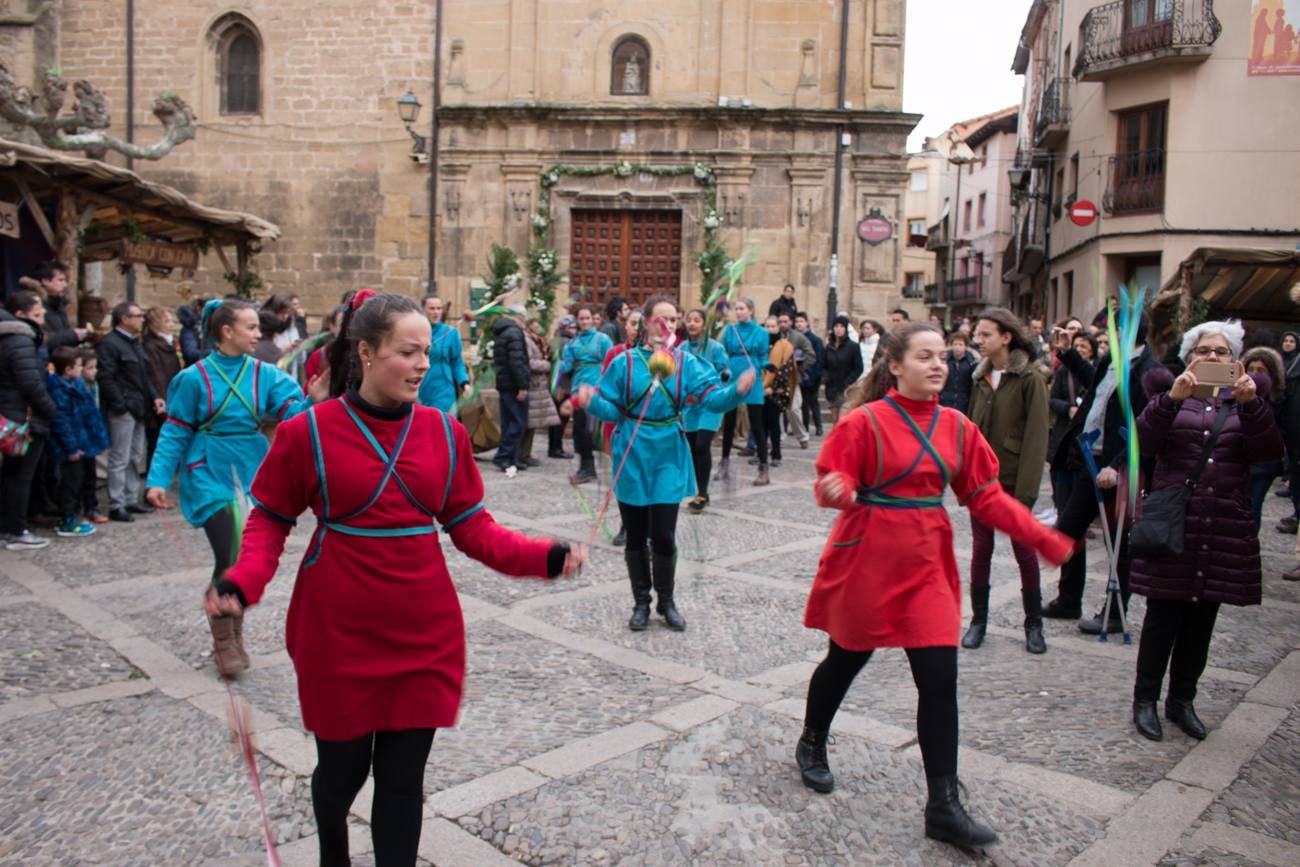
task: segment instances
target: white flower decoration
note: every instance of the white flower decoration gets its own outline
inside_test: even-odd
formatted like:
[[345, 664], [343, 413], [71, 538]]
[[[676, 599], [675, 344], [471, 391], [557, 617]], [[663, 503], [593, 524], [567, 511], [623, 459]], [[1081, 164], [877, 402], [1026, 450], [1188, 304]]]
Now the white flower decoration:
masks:
[[706, 228], [715, 229], [720, 225], [720, 219], [718, 215], [715, 211], [710, 211], [704, 216], [703, 223]]
[[549, 225], [549, 221], [545, 215], [538, 213], [532, 219], [533, 226], [539, 229], [544, 229]]
[[621, 161], [616, 165], [615, 170], [616, 174], [623, 177], [630, 176], [633, 170], [631, 164], [626, 161]]
[[693, 170], [694, 176], [697, 180], [704, 181], [708, 179], [712, 174], [712, 170], [708, 167], [701, 163], [696, 163]]

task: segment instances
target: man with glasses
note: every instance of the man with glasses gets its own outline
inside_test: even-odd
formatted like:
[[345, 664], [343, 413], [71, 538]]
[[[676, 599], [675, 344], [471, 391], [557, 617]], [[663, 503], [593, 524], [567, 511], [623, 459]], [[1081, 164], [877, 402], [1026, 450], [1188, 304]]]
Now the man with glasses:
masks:
[[109, 518], [114, 521], [131, 522], [134, 515], [152, 512], [154, 508], [140, 502], [141, 476], [146, 470], [145, 422], [149, 413], [162, 414], [166, 411], [165, 402], [155, 391], [148, 361], [141, 342], [144, 320], [143, 310], [135, 303], [125, 302], [114, 307], [111, 314], [112, 331], [99, 342], [96, 348], [99, 369], [97, 377], [103, 410], [108, 421], [110, 444], [108, 467]]

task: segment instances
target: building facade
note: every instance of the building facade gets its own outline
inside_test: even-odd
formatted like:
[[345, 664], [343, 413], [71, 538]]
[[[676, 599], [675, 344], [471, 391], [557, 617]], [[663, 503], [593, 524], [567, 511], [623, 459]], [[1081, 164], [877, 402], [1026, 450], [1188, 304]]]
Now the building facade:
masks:
[[908, 164], [909, 179], [905, 202], [906, 244], [903, 254], [903, 294], [908, 303], [910, 314], [917, 314], [922, 311], [927, 287], [935, 283], [935, 253], [926, 247], [929, 227], [938, 220], [943, 202], [940, 180], [944, 167], [944, 159], [931, 147], [931, 141], [927, 139], [921, 152], [909, 155]]
[[[136, 141], [154, 132], [146, 105], [157, 92], [176, 91], [197, 107], [200, 135], [157, 164], [137, 164], [137, 170], [214, 204], [254, 211], [279, 224], [284, 237], [255, 258], [266, 291], [297, 291], [311, 311], [324, 311], [346, 290], [369, 284], [414, 295], [434, 285], [454, 309], [464, 309], [493, 243], [511, 246], [523, 261], [530, 244], [554, 248], [571, 287], [593, 298], [667, 291], [689, 305], [700, 298], [700, 273], [695, 260], [711, 234], [728, 256], [756, 251], [744, 281], [758, 298], [774, 296], [787, 281], [796, 284], [799, 304], [824, 320], [830, 280], [837, 148], [842, 192], [838, 224], [838, 307], [863, 315], [881, 313], [902, 299], [907, 175], [904, 139], [918, 118], [901, 113], [904, 0], [852, 3], [848, 22], [840, 21], [841, 3], [756, 0], [667, 0], [661, 3], [474, 0], [308, 4], [297, 0], [136, 4], [132, 56], [127, 58], [125, 4], [108, 0], [59, 0], [30, 32], [32, 57], [101, 86], [119, 118], [125, 113], [128, 64], [134, 77]], [[410, 133], [429, 138], [437, 104], [437, 144], [414, 142], [398, 118], [397, 99], [409, 90], [425, 108]], [[887, 241], [860, 242], [854, 227], [875, 210], [894, 226]], [[169, 303], [175, 287], [150, 281], [143, 291]], [[710, 183], [698, 182], [696, 165], [710, 172]], [[441, 88], [434, 99], [435, 55]]]
[[1025, 77], [1017, 163], [1015, 248], [1008, 272], [1023, 307], [1056, 319], [1072, 313], [1090, 318], [1122, 281], [1155, 292], [1180, 273], [1180, 264], [1200, 248], [1242, 248], [1294, 251], [1300, 241], [1300, 113], [1293, 110], [1300, 87], [1300, 47], [1292, 37], [1300, 18], [1279, 0], [1196, 0], [1182, 3], [1124, 0], [1100, 4], [1083, 0], [1037, 0], [1031, 6], [1014, 59], [1014, 69]]

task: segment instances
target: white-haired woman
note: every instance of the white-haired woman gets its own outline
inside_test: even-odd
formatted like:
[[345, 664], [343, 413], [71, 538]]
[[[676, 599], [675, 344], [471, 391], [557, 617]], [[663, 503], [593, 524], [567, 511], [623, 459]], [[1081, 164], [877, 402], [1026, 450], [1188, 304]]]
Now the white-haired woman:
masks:
[[1152, 398], [1136, 423], [1141, 451], [1157, 460], [1151, 491], [1181, 489], [1199, 465], [1207, 442], [1214, 446], [1186, 505], [1184, 553], [1133, 560], [1131, 590], [1148, 598], [1137, 658], [1133, 713], [1139, 734], [1156, 741], [1164, 736], [1156, 707], [1166, 670], [1170, 681], [1164, 716], [1197, 740], [1206, 738], [1206, 729], [1192, 708], [1198, 681], [1204, 670], [1219, 605], [1253, 605], [1261, 602], [1261, 569], [1258, 539], [1248, 494], [1249, 464], [1281, 456], [1282, 440], [1269, 406], [1257, 394], [1257, 383], [1238, 366], [1234, 384], [1205, 398], [1194, 396], [1199, 366], [1207, 362], [1236, 363], [1241, 351], [1243, 330], [1239, 322], [1206, 322], [1185, 333], [1180, 352], [1187, 369], [1174, 380], [1164, 368], [1149, 373], [1144, 384]]

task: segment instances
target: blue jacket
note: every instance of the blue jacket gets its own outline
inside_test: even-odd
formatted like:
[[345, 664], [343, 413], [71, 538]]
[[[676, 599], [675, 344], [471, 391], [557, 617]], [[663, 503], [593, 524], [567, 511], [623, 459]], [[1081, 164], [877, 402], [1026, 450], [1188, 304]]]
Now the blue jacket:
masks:
[[[768, 363], [769, 335], [765, 328], [752, 321], [744, 323], [728, 323], [724, 328], [721, 342], [728, 355], [728, 366], [735, 381], [746, 369], [751, 369], [761, 383], [762, 374]], [[760, 405], [764, 404], [764, 391], [761, 387], [751, 388], [742, 401], [747, 404]]]
[[[729, 381], [731, 377], [727, 365], [727, 353], [719, 342], [706, 336], [699, 341], [688, 341], [683, 348], [707, 366], [711, 367], [723, 382]], [[696, 401], [688, 402], [682, 413], [685, 430], [689, 433], [701, 430], [716, 431], [721, 423], [722, 413], [707, 409], [702, 403]]]
[[418, 401], [422, 406], [434, 407], [448, 413], [452, 411], [462, 388], [469, 380], [463, 356], [459, 330], [444, 323], [433, 324], [429, 354], [430, 367], [421, 383], [418, 394]]
[[613, 343], [607, 335], [593, 329], [579, 334], [566, 343], [561, 357], [559, 369], [561, 374], [571, 374], [572, 389], [575, 393], [580, 386], [585, 385], [595, 387], [600, 381], [605, 356], [613, 347]]
[[800, 373], [801, 385], [815, 386], [820, 384], [825, 360], [825, 342], [811, 330], [802, 333], [812, 344], [816, 358], [812, 364], [805, 364], [800, 366]]
[[81, 451], [86, 459], [92, 459], [109, 447], [107, 432], [95, 397], [82, 379], [70, 380], [53, 373], [47, 373], [47, 389], [58, 411], [53, 421], [49, 443], [51, 458], [57, 463], [64, 463], [70, 454]]

